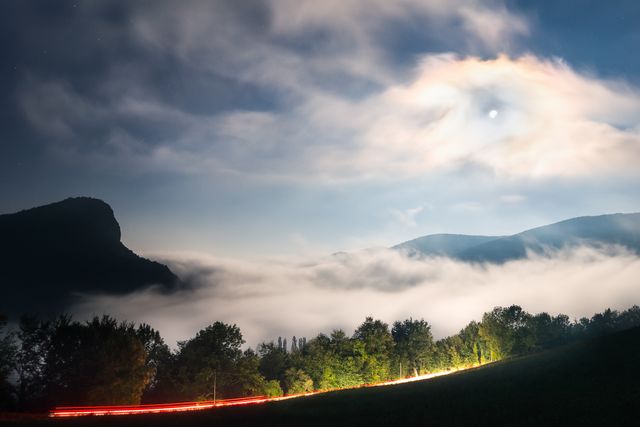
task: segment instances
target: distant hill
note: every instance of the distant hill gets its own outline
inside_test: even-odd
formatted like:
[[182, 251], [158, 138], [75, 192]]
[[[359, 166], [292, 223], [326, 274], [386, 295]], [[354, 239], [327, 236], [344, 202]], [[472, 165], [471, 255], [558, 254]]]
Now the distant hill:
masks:
[[54, 312], [65, 306], [75, 293], [126, 293], [154, 284], [168, 290], [177, 285], [180, 281], [165, 265], [140, 257], [122, 244], [120, 227], [109, 204], [97, 199], [81, 197], [67, 199], [59, 202], [11, 214], [0, 215], [0, 284], [3, 296], [0, 302], [0, 312], [15, 314], [25, 311]]
[[465, 261], [500, 263], [512, 260], [525, 258], [527, 253], [542, 254], [548, 251], [584, 245], [589, 246], [619, 245], [640, 254], [640, 213], [579, 217], [532, 229], [510, 236], [473, 236], [446, 234], [440, 234], [425, 236], [396, 245], [394, 249], [405, 251], [409, 256], [446, 256]]
[[486, 236], [468, 235], [446, 234], [435, 234], [417, 238], [395, 246], [394, 249], [400, 249], [406, 251], [408, 255], [415, 256], [419, 255], [428, 256], [440, 256], [455, 257], [460, 253], [475, 246], [501, 238], [498, 236]]

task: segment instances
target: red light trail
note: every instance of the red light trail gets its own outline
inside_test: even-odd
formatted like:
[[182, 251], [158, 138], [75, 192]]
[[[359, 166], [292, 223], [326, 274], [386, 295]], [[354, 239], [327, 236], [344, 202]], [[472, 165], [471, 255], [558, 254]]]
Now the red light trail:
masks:
[[185, 402], [161, 404], [131, 405], [89, 406], [57, 407], [50, 411], [49, 417], [58, 417], [88, 416], [145, 414], [179, 412], [201, 410], [222, 407], [258, 404], [269, 402], [285, 400], [302, 397], [310, 396], [333, 391], [349, 389], [395, 385], [424, 380], [453, 373], [457, 371], [443, 371], [419, 376], [353, 387], [316, 391], [307, 393], [273, 397], [259, 396], [208, 401]]

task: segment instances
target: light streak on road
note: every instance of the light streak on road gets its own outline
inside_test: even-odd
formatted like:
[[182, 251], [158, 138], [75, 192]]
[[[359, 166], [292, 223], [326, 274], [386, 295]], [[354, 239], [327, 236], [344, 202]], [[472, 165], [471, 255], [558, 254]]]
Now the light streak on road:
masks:
[[454, 373], [469, 368], [461, 368], [457, 370], [445, 371], [406, 378], [358, 386], [325, 390], [320, 390], [312, 392], [274, 397], [259, 396], [208, 401], [185, 402], [162, 404], [130, 405], [90, 406], [57, 407], [49, 412], [49, 417], [59, 417], [117, 415], [150, 414], [192, 411], [210, 409], [220, 407], [260, 404], [270, 402], [286, 400], [303, 397], [311, 396], [334, 391], [362, 388], [396, 385], [425, 380]]

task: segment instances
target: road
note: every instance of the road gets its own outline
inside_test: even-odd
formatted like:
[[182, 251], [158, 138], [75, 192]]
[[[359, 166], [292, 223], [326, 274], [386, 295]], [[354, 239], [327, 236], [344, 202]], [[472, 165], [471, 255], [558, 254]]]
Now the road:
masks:
[[[260, 404], [310, 396], [343, 389], [331, 389], [329, 390], [321, 390], [307, 393], [273, 397], [258, 396], [210, 401], [200, 401], [158, 404], [136, 405], [90, 406], [57, 407], [50, 411], [49, 416], [54, 417], [94, 416], [113, 415], [125, 415], [192, 411], [210, 409], [220, 407]], [[355, 388], [389, 386], [425, 380], [459, 371], [457, 370], [445, 371], [407, 378], [363, 385]]]

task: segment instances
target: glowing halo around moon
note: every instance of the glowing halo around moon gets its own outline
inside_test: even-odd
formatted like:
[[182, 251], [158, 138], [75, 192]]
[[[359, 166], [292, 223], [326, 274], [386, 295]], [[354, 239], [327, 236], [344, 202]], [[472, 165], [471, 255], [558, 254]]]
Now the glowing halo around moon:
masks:
[[498, 111], [494, 109], [493, 108], [490, 112], [489, 110], [488, 117], [491, 119], [495, 119], [498, 115]]

